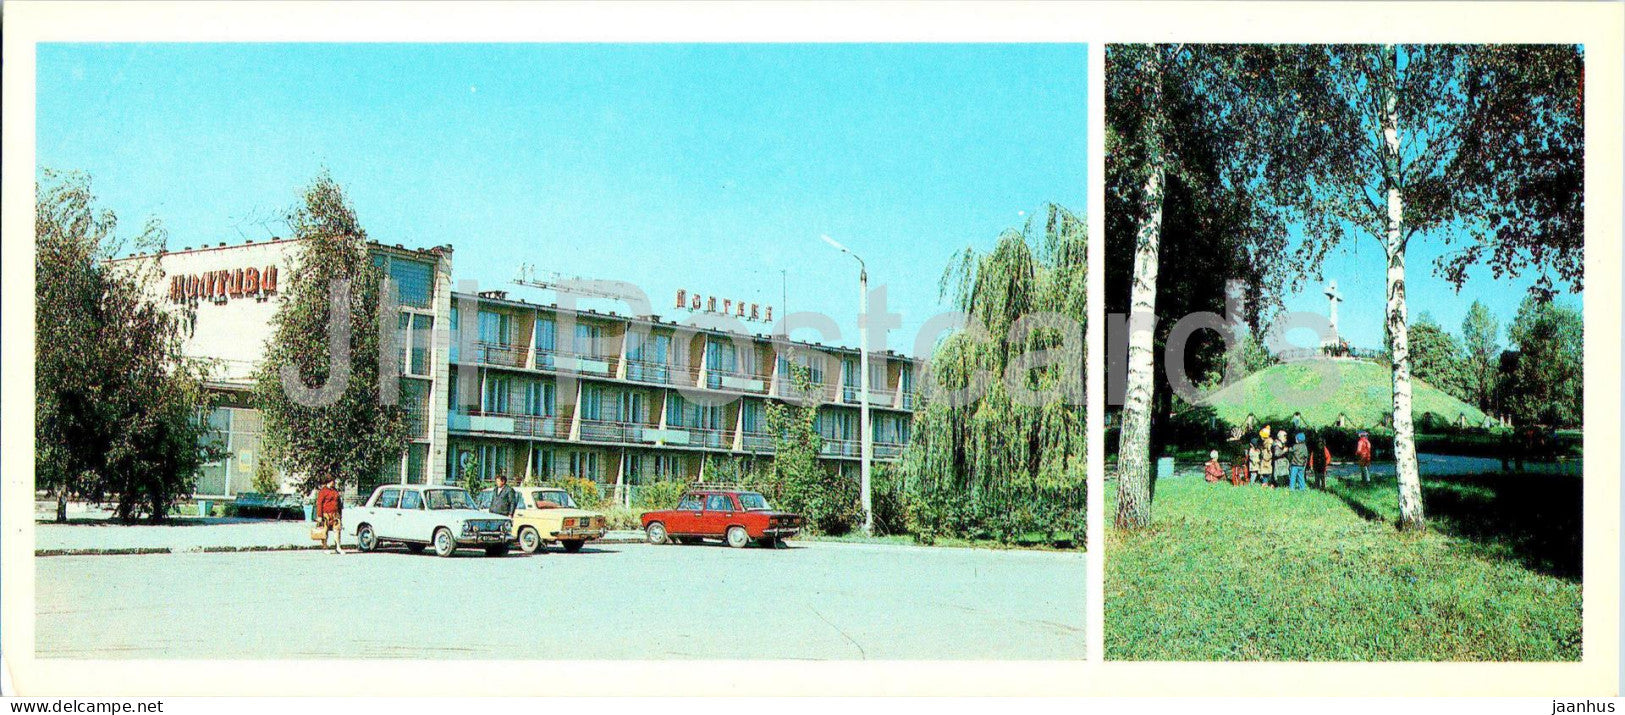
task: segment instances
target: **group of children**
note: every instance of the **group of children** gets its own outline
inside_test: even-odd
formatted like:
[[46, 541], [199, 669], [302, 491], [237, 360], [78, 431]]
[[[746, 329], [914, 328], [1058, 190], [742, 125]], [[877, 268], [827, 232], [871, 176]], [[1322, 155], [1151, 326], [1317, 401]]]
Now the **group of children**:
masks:
[[[1245, 450], [1237, 452], [1230, 471], [1230, 482], [1237, 486], [1254, 483], [1271, 488], [1285, 486], [1294, 491], [1308, 489], [1307, 476], [1313, 474], [1316, 488], [1324, 489], [1326, 472], [1332, 461], [1330, 449], [1317, 435], [1310, 439], [1311, 432], [1299, 431], [1289, 440], [1286, 430], [1272, 431], [1266, 425], [1257, 436], [1252, 437]], [[1361, 431], [1355, 455], [1361, 466], [1362, 477], [1369, 481], [1370, 445], [1367, 434]], [[1225, 479], [1225, 470], [1219, 459], [1218, 450], [1212, 450], [1203, 474], [1210, 484]]]

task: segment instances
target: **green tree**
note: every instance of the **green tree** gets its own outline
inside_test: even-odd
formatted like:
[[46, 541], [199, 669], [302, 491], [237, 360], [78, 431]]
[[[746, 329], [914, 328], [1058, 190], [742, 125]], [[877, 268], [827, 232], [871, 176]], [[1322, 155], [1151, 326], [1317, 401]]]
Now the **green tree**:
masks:
[[[184, 356], [185, 312], [172, 312], [154, 302], [163, 276], [155, 261], [145, 258], [109, 263], [127, 246], [115, 236], [116, 216], [98, 208], [87, 175], [44, 170], [36, 190], [36, 485], [57, 498], [57, 521], [65, 521], [67, 498], [114, 502], [116, 517], [127, 523], [143, 518], [153, 522], [164, 520], [173, 504], [190, 494], [202, 464], [221, 455], [205, 443], [207, 395], [203, 389], [207, 366]], [[144, 255], [163, 251], [165, 237], [160, 224], [151, 220], [133, 244]]]
[[1501, 348], [1498, 342], [1499, 323], [1487, 307], [1475, 299], [1469, 308], [1462, 325], [1469, 401], [1488, 413], [1494, 413], [1494, 393], [1499, 382], [1499, 357]]
[[1472, 401], [1471, 382], [1465, 353], [1455, 339], [1427, 313], [1423, 313], [1411, 326], [1410, 335], [1414, 377], [1464, 401]]
[[382, 272], [369, 256], [367, 237], [340, 186], [324, 171], [304, 192], [302, 203], [288, 218], [299, 247], [285, 301], [277, 310], [254, 389], [254, 401], [265, 417], [265, 448], [277, 463], [300, 478], [302, 493], [329, 475], [348, 487], [376, 481], [386, 465], [397, 464], [410, 436], [405, 411], [391, 397], [398, 394], [398, 381], [383, 374], [381, 359], [393, 355], [382, 344], [394, 335], [379, 324], [393, 326], [397, 317], [379, 306], [384, 297]]
[[1519, 424], [1543, 424], [1556, 427], [1571, 427], [1583, 424], [1584, 373], [1583, 368], [1583, 318], [1579, 310], [1531, 296], [1525, 298], [1509, 329], [1509, 339], [1516, 348], [1504, 384], [1504, 398], [1507, 409]]
[[818, 457], [824, 443], [817, 426], [818, 411], [822, 403], [822, 390], [812, 382], [810, 370], [792, 357], [788, 362], [793, 400], [768, 400], [765, 410], [767, 425], [774, 438], [774, 458], [765, 477], [784, 508], [801, 513], [823, 533], [843, 533], [850, 529], [858, 508], [858, 485], [853, 481], [839, 478], [838, 473], [821, 464]]
[[[918, 536], [927, 540], [939, 535], [1009, 539], [1032, 533], [1082, 535], [1086, 515], [1085, 440], [1083, 405], [1083, 335], [1087, 317], [1085, 284], [1087, 244], [1084, 223], [1061, 207], [1051, 205], [1040, 241], [1031, 239], [1032, 226], [1005, 232], [986, 255], [968, 249], [944, 272], [944, 296], [988, 333], [962, 332], [950, 336], [931, 355], [927, 370], [924, 403], [916, 415], [900, 468], [911, 520]], [[1060, 318], [1049, 323], [1028, 318], [1047, 314]]]
[[[1497, 276], [1535, 274], [1537, 292], [1548, 295], [1555, 280], [1579, 288], [1583, 258], [1583, 200], [1579, 186], [1584, 124], [1580, 96], [1583, 56], [1575, 45], [1389, 45], [1260, 46], [1252, 52], [1268, 81], [1256, 84], [1280, 114], [1279, 123], [1259, 123], [1273, 133], [1289, 129], [1297, 151], [1276, 153], [1256, 170], [1260, 190], [1269, 192], [1273, 204], [1289, 207], [1305, 233], [1305, 250], [1322, 255], [1349, 236], [1372, 236], [1384, 252], [1387, 292], [1385, 331], [1391, 362], [1394, 444], [1401, 528], [1417, 529], [1425, 525], [1412, 422], [1412, 359], [1406, 295], [1406, 259], [1411, 239], [1422, 235], [1450, 248], [1434, 269], [1459, 287], [1478, 263], [1489, 262]], [[1274, 181], [1281, 177], [1308, 177], [1309, 181]]]

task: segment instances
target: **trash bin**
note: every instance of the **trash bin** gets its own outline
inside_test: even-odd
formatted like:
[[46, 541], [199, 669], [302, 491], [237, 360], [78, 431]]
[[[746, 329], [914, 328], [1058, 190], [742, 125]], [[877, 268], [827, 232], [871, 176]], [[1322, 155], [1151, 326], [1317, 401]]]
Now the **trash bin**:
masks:
[[310, 503], [303, 503], [302, 506], [304, 518], [305, 522], [313, 522], [314, 505]]
[[1162, 457], [1157, 460], [1156, 475], [1157, 480], [1173, 477], [1174, 469], [1175, 460], [1171, 457]]
[[197, 504], [198, 510], [198, 516], [203, 517], [212, 516], [212, 505], [210, 501], [206, 500], [198, 500]]

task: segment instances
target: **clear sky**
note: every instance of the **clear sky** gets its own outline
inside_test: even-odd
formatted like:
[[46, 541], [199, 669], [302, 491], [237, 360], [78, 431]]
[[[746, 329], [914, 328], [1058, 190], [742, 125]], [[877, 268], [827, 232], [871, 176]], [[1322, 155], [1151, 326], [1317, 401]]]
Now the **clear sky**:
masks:
[[546, 303], [552, 294], [509, 284], [520, 261], [572, 276], [630, 281], [642, 287], [664, 318], [683, 317], [670, 306], [677, 288], [779, 305], [784, 269], [790, 311], [820, 310], [842, 327], [841, 345], [856, 345], [857, 263], [818, 240], [827, 233], [865, 257], [873, 286], [884, 284], [905, 328], [890, 337], [889, 347], [911, 353], [918, 325], [941, 310], [937, 281], [951, 253], [968, 245], [984, 248], [1051, 200], [1083, 214], [1086, 194], [1086, 48], [1082, 45], [439, 45], [41, 44], [38, 59], [38, 165], [88, 171], [103, 206], [115, 210], [127, 232], [155, 214], [169, 229], [173, 248], [287, 234], [262, 219], [282, 214], [323, 166], [345, 187], [372, 239], [414, 247], [453, 243], [455, 276]]
[[[1474, 299], [1483, 302], [1500, 323], [1499, 343], [1508, 349], [1507, 330], [1534, 280], [1531, 276], [1495, 279], [1490, 266], [1482, 264], [1471, 270], [1459, 293], [1453, 284], [1435, 275], [1432, 263], [1448, 249], [1437, 236], [1415, 235], [1408, 246], [1406, 267], [1407, 307], [1412, 324], [1426, 312], [1459, 340], [1464, 317]], [[1324, 284], [1334, 279], [1344, 300], [1339, 307], [1339, 334], [1357, 348], [1383, 349], [1386, 296], [1386, 262], [1381, 245], [1372, 237], [1364, 235], [1342, 241], [1337, 249], [1328, 255], [1323, 266], [1324, 281], [1310, 283], [1284, 300], [1287, 310], [1327, 315], [1328, 305]], [[1297, 346], [1319, 345], [1307, 331], [1296, 331], [1287, 338]], [[1584, 295], [1560, 292], [1557, 302], [1579, 309]]]

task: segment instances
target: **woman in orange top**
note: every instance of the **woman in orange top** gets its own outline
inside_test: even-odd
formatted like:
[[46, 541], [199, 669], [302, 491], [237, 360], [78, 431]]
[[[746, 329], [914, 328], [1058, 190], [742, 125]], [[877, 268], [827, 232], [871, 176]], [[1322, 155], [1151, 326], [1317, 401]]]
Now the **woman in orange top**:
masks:
[[316, 499], [316, 508], [317, 520], [323, 530], [322, 547], [326, 549], [328, 533], [333, 536], [333, 554], [344, 554], [340, 545], [342, 534], [341, 526], [342, 501], [336, 487], [336, 480], [329, 477], [318, 491]]

